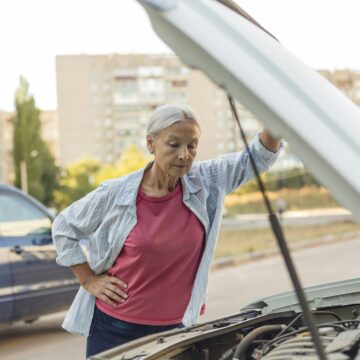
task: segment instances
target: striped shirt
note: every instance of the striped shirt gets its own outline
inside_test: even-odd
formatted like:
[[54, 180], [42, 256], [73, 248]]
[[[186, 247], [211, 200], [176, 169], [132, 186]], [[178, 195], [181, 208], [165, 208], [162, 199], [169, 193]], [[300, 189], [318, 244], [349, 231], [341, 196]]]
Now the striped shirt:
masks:
[[[145, 168], [117, 179], [109, 180], [103, 183], [99, 187], [71, 205], [58, 215], [53, 224], [52, 234], [58, 255], [56, 260], [59, 265], [70, 266], [83, 263], [88, 260], [90, 267], [95, 274], [102, 274], [110, 269], [120, 253], [129, 234], [137, 223], [136, 212], [136, 199], [143, 175], [149, 164]], [[197, 323], [202, 305], [206, 303], [206, 298], [209, 273], [219, 233], [224, 199], [226, 195], [232, 192], [244, 183], [254, 177], [249, 158], [248, 153], [244, 152], [227, 154], [214, 160], [195, 162], [189, 172], [181, 178], [183, 193], [183, 202], [198, 218], [205, 228], [205, 248], [196, 275], [190, 299], [183, 317], [182, 321], [185, 326], [190, 326]], [[88, 336], [94, 310], [95, 298], [81, 286], [62, 325], [64, 329], [74, 334]], [[258, 134], [249, 148], [252, 154], [260, 172], [266, 171], [275, 161], [280, 151], [274, 153], [266, 149], [261, 143]], [[79, 240], [85, 238], [89, 239], [89, 259], [87, 259], [80, 246]]]

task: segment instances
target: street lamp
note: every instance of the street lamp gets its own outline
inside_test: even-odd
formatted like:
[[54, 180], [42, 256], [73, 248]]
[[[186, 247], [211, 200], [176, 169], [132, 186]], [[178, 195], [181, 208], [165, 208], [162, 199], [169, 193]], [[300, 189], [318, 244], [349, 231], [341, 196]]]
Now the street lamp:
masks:
[[[26, 193], [28, 193], [28, 189], [27, 170], [27, 165], [25, 160], [21, 160], [20, 163], [20, 169], [21, 185], [21, 189]], [[30, 152], [30, 156], [31, 158], [35, 158], [39, 155], [38, 150], [35, 149]]]

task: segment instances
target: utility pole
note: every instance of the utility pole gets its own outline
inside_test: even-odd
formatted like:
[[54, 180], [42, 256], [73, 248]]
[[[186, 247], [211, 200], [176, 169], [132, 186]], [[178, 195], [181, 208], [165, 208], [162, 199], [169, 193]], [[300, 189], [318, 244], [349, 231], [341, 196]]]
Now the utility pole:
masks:
[[26, 162], [25, 160], [21, 160], [20, 163], [20, 169], [21, 185], [21, 189], [26, 193], [28, 193], [28, 189], [27, 172], [27, 167]]

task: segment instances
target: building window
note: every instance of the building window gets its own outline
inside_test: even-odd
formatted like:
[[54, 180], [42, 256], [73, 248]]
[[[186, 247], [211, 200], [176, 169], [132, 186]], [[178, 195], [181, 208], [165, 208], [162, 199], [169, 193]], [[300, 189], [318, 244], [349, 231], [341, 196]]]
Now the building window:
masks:
[[163, 76], [164, 72], [164, 68], [160, 66], [144, 66], [138, 68], [138, 75], [142, 77], [153, 77], [151, 76], [158, 77]]
[[108, 127], [112, 126], [112, 122], [113, 123], [111, 119], [107, 118], [106, 120], [105, 118], [104, 124], [107, 128]]

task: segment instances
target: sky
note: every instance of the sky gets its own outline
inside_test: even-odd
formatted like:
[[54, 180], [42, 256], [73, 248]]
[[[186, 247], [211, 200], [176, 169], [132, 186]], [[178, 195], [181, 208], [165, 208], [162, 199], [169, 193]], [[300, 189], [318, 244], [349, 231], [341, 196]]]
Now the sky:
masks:
[[[57, 107], [56, 90], [55, 55], [76, 54], [141, 53], [167, 53], [172, 52], [157, 36], [152, 29], [146, 14], [142, 7], [134, 0], [0, 0], [0, 44], [1, 48], [0, 65], [0, 110], [12, 111], [14, 94], [19, 82], [19, 76], [23, 75], [30, 83], [30, 91], [34, 96], [38, 107], [43, 110], [51, 110]], [[312, 68], [319, 69], [347, 68], [360, 70], [360, 54], [358, 34], [360, 34], [360, 0], [236, 0], [251, 16], [277, 37], [286, 48]]]

